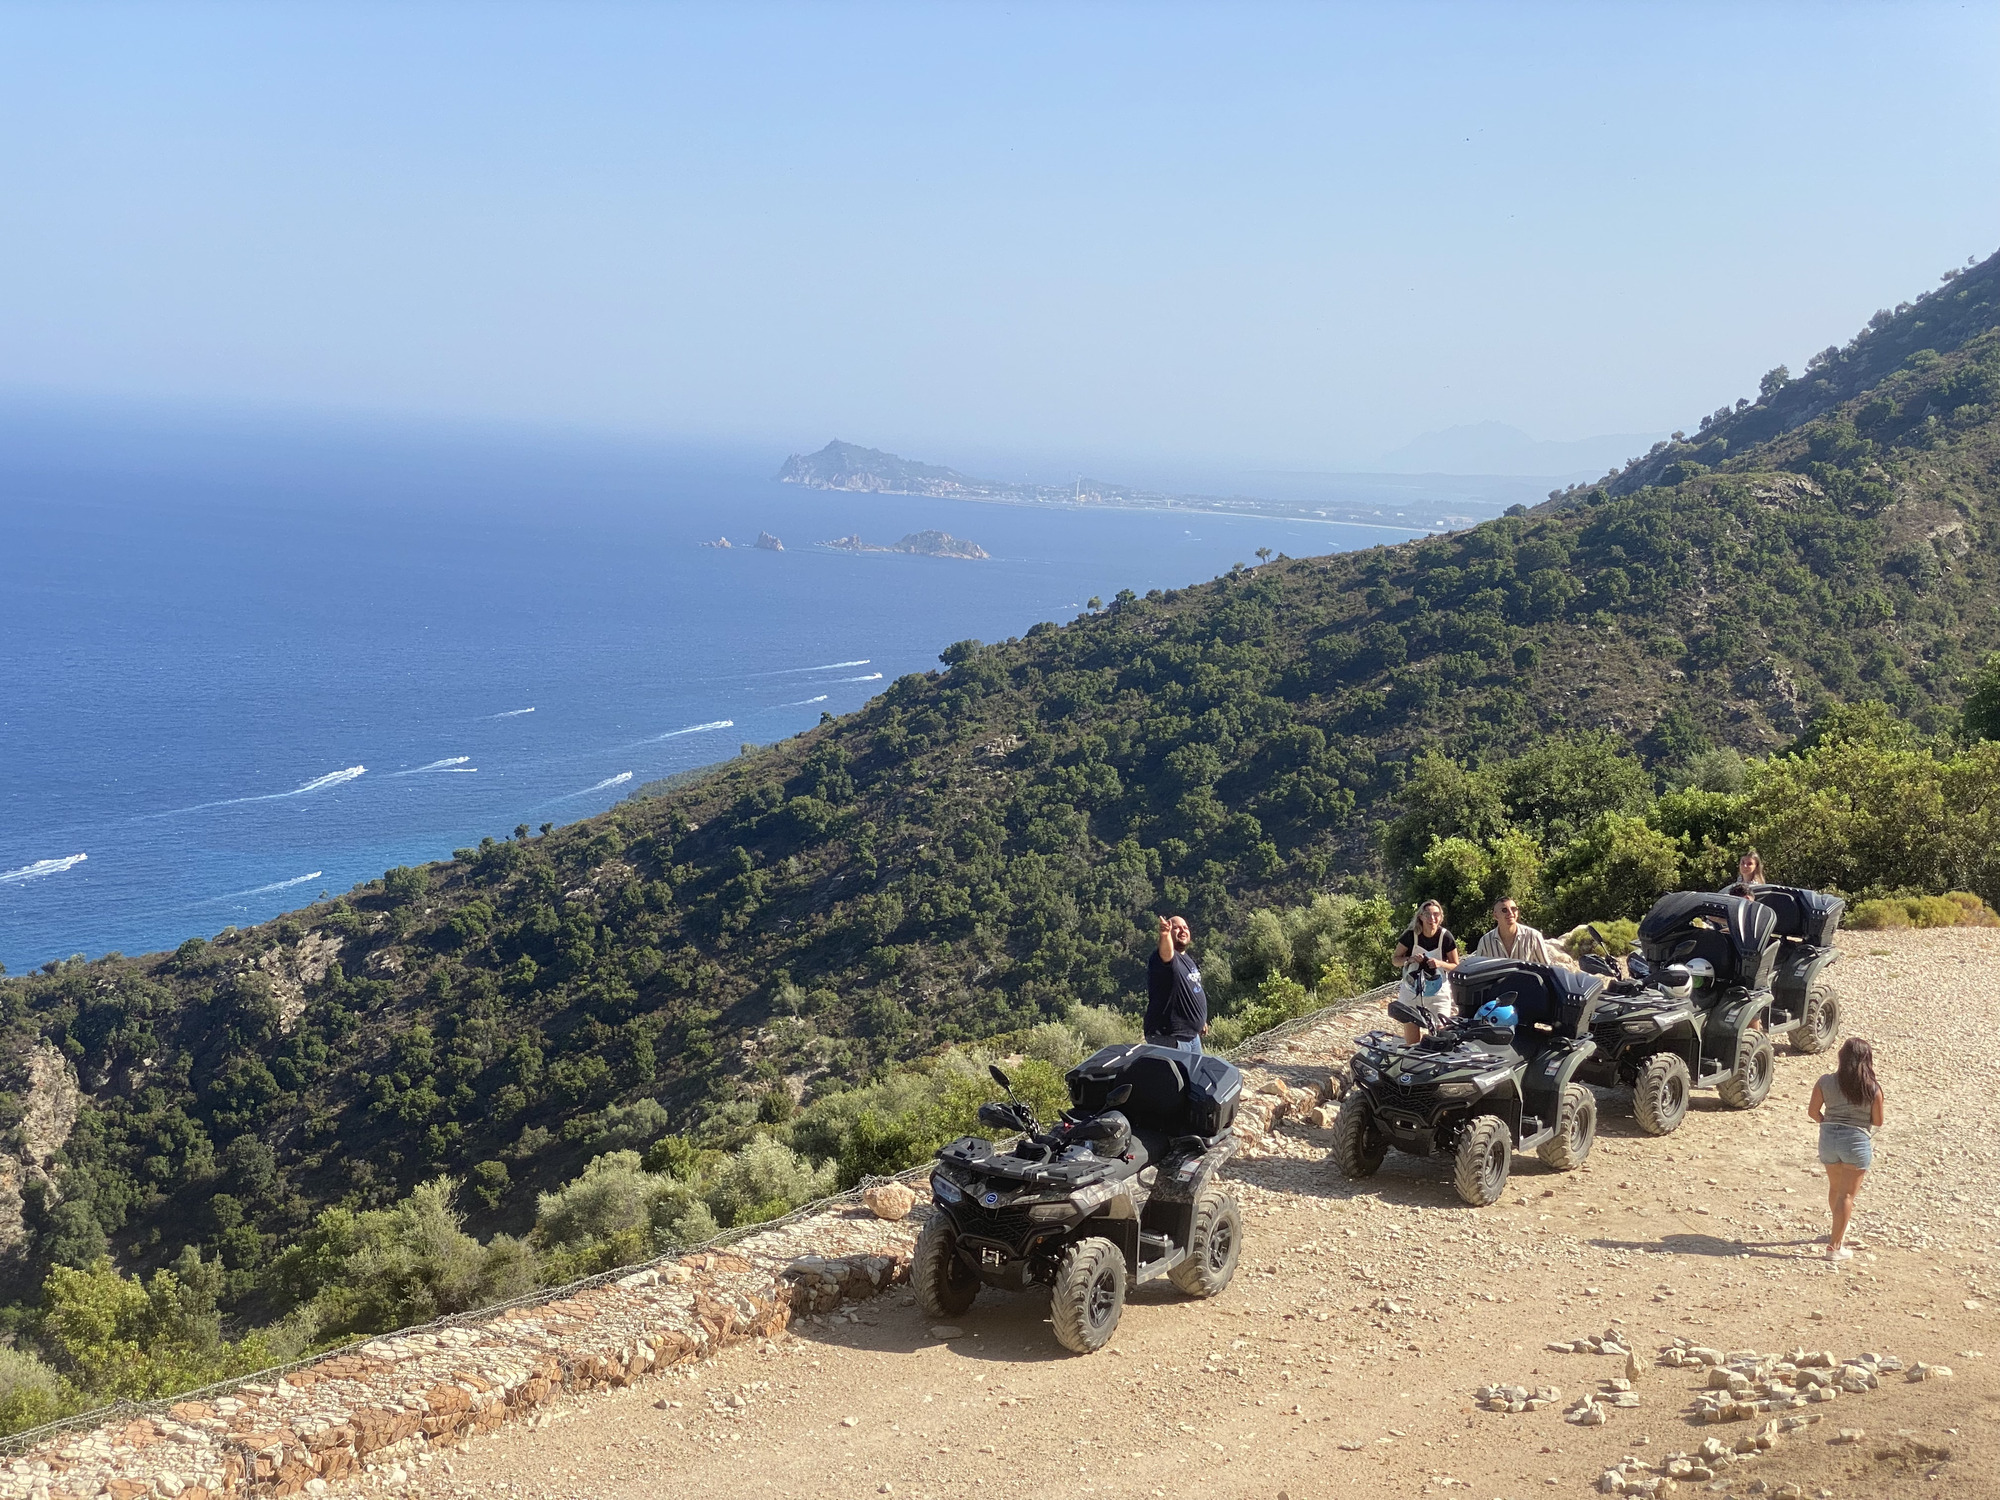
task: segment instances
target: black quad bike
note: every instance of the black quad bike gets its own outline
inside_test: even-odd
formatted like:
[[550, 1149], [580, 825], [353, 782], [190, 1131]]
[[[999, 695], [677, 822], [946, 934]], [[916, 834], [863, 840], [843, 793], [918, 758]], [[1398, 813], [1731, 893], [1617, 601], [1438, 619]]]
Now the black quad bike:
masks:
[[[1597, 1133], [1595, 1096], [1574, 1079], [1594, 1050], [1590, 1025], [1606, 981], [1602, 977], [1508, 959], [1469, 958], [1451, 973], [1450, 988], [1457, 1015], [1425, 1018], [1437, 1028], [1413, 1045], [1390, 1031], [1375, 1031], [1358, 1038], [1350, 1087], [1334, 1123], [1333, 1163], [1348, 1180], [1374, 1175], [1391, 1147], [1417, 1156], [1451, 1155], [1455, 1191], [1472, 1206], [1488, 1206], [1503, 1196], [1515, 1150], [1535, 1151], [1546, 1165], [1565, 1171], [1583, 1164]], [[1511, 1026], [1478, 1017], [1489, 1002], [1513, 1010]]]
[[1677, 1129], [1687, 1114], [1693, 1088], [1713, 1088], [1728, 1107], [1748, 1110], [1761, 1104], [1771, 1088], [1774, 1068], [1772, 1029], [1776, 1021], [1772, 985], [1781, 955], [1778, 905], [1727, 894], [1682, 891], [1662, 897], [1639, 923], [1638, 952], [1628, 961], [1631, 977], [1611, 981], [1592, 1021], [1596, 1051], [1581, 1074], [1586, 1082], [1608, 1087], [1624, 1084], [1633, 1088], [1635, 1122], [1648, 1134], [1663, 1135]]
[[980, 1124], [995, 1133], [1021, 1135], [1010, 1148], [967, 1135], [940, 1150], [930, 1183], [936, 1209], [917, 1240], [910, 1276], [926, 1316], [949, 1319], [966, 1311], [983, 1285], [1016, 1292], [1048, 1287], [1056, 1339], [1075, 1353], [1092, 1353], [1107, 1344], [1120, 1321], [1128, 1287], [1163, 1275], [1188, 1296], [1213, 1297], [1233, 1278], [1242, 1244], [1241, 1210], [1215, 1179], [1236, 1148], [1231, 1128], [1242, 1083], [1240, 1071], [1221, 1059], [1140, 1043], [1102, 1048], [1065, 1076], [1073, 1107], [1051, 1125], [1041, 1125], [998, 1067], [990, 1071], [1011, 1100], [980, 1106]]

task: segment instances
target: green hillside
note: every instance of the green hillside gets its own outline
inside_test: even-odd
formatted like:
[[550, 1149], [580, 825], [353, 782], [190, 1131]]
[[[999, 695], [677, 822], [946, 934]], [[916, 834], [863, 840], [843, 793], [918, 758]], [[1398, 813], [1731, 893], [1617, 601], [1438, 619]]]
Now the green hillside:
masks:
[[[0, 982], [18, 1224], [0, 1185], [0, 1234], [14, 1298], [30, 1309], [52, 1265], [86, 1265], [106, 1246], [128, 1268], [165, 1265], [192, 1245], [229, 1272], [220, 1294], [273, 1314], [302, 1289], [271, 1268], [326, 1207], [383, 1208], [441, 1172], [463, 1179], [478, 1226], [526, 1230], [536, 1202], [601, 1150], [678, 1131], [653, 1164], [792, 1132], [795, 1109], [941, 1045], [1031, 1028], [1086, 1006], [1132, 1011], [1155, 911], [1185, 909], [1217, 958], [1218, 998], [1257, 1004], [1256, 984], [1290, 971], [1309, 986], [1342, 940], [1354, 978], [1389, 916], [1383, 904], [1250, 922], [1256, 907], [1304, 909], [1317, 892], [1487, 891], [1500, 870], [1542, 870], [1543, 915], [1629, 901], [1645, 881], [1699, 876], [1731, 836], [1769, 826], [1813, 788], [1796, 761], [1739, 796], [1743, 756], [1783, 750], [1830, 705], [1880, 699], [1913, 728], [1853, 715], [1818, 751], [1841, 777], [1932, 776], [1941, 808], [1985, 797], [1992, 754], [1953, 748], [1968, 676], [2000, 638], [2000, 265], [1991, 260], [1872, 323], [1854, 342], [1606, 481], [1463, 533], [1331, 558], [1276, 560], [1189, 588], [1120, 599], [1068, 625], [946, 650], [941, 671], [900, 679], [864, 710], [566, 828], [501, 837], [264, 925], [139, 959], [111, 957]], [[1960, 848], [1844, 866], [1794, 826], [1795, 868], [1862, 886], [1969, 884], [1994, 901], [1996, 868]], [[61, 1151], [43, 1152], [48, 1070], [40, 1040], [69, 1060], [82, 1087], [81, 1114]], [[1349, 924], [1322, 952], [1299, 934]]]

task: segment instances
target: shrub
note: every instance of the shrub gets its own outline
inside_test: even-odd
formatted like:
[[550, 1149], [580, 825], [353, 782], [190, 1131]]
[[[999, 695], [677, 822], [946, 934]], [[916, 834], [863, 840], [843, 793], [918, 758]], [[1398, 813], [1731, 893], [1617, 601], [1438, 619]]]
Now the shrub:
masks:
[[1568, 928], [1592, 916], [1640, 917], [1660, 895], [1677, 887], [1680, 861], [1678, 844], [1640, 818], [1606, 812], [1581, 837], [1558, 853], [1548, 868], [1554, 892], [1546, 904], [1552, 926]]
[[707, 1205], [719, 1223], [734, 1226], [776, 1217], [800, 1205], [833, 1192], [837, 1170], [831, 1162], [817, 1168], [780, 1141], [764, 1135], [753, 1140], [721, 1163], [706, 1194]]
[[[1587, 953], [1613, 957], [1622, 957], [1630, 952], [1637, 936], [1638, 922], [1628, 917], [1579, 924], [1562, 937], [1563, 946], [1573, 955], [1580, 956]], [[1602, 937], [1602, 942], [1592, 935], [1592, 927]]]
[[466, 1311], [522, 1294], [540, 1283], [536, 1258], [527, 1244], [502, 1234], [485, 1245], [464, 1231], [455, 1202], [457, 1183], [442, 1176], [420, 1185], [392, 1208], [357, 1213], [346, 1209], [325, 1209], [275, 1266], [276, 1282], [310, 1307], [322, 1333], [375, 1333], [430, 1320], [447, 1313]]
[[27, 1352], [11, 1348], [0, 1348], [0, 1435], [18, 1432], [61, 1416], [79, 1404], [72, 1394], [66, 1393], [54, 1370]]
[[1876, 930], [1965, 926], [1980, 927], [2000, 926], [2000, 916], [1977, 895], [1967, 892], [1952, 892], [1943, 895], [1895, 896], [1861, 901], [1850, 908], [1843, 925], [1856, 930]]

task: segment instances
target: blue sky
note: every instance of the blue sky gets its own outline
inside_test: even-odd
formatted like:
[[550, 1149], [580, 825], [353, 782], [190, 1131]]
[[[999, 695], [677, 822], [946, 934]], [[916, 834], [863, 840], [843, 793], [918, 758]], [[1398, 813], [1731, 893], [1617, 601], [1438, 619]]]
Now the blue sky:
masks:
[[2000, 247], [2000, 8], [1984, 5], [1031, 5], [196, 4], [6, 4], [0, 27], [0, 389], [504, 419], [812, 447], [834, 435], [955, 462], [1141, 458], [1304, 468], [1361, 465], [1426, 429], [1497, 419], [1550, 439], [1685, 425], [1974, 256]]

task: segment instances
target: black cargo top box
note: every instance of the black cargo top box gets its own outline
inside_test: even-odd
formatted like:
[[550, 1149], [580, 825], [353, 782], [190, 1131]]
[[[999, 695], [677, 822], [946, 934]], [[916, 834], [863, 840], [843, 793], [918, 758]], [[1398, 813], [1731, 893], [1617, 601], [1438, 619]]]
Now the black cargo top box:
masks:
[[1820, 947], [1831, 947], [1845, 911], [1845, 901], [1841, 897], [1806, 889], [1767, 885], [1758, 885], [1751, 888], [1758, 903], [1769, 908], [1775, 914], [1778, 937], [1785, 939], [1796, 939]]
[[1778, 951], [1777, 913], [1768, 905], [1741, 897], [1709, 892], [1680, 892], [1663, 896], [1640, 922], [1638, 936], [1645, 959], [1656, 972], [1663, 966], [1705, 958], [1714, 969], [1717, 985], [1759, 990], [1769, 986]]
[[1224, 1059], [1140, 1043], [1103, 1047], [1068, 1073], [1066, 1080], [1073, 1108], [1085, 1113], [1106, 1109], [1107, 1095], [1122, 1084], [1132, 1084], [1132, 1094], [1119, 1108], [1135, 1129], [1154, 1130], [1173, 1136], [1191, 1133], [1213, 1138], [1231, 1127], [1242, 1084], [1241, 1073]]
[[1449, 978], [1458, 1013], [1469, 1018], [1484, 1004], [1494, 1001], [1515, 1008], [1517, 1038], [1544, 1027], [1559, 1038], [1574, 1039], [1587, 1034], [1604, 984], [1602, 977], [1515, 960], [1473, 957], [1462, 961]]

